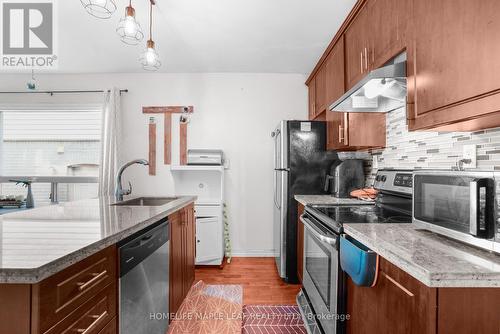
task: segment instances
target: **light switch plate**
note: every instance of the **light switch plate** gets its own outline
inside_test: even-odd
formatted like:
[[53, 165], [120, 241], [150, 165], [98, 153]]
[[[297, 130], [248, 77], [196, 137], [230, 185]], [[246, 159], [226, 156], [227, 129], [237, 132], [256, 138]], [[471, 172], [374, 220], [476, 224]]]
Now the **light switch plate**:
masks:
[[463, 148], [463, 159], [469, 159], [472, 161], [469, 163], [464, 163], [463, 166], [465, 168], [476, 168], [477, 166], [477, 149], [476, 145], [464, 145]]

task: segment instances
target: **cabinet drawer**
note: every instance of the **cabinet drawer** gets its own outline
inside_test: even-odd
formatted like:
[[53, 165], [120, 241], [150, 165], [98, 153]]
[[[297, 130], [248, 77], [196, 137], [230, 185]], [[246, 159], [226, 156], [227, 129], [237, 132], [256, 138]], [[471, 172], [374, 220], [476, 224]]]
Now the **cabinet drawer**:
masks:
[[[116, 285], [112, 284], [77, 309], [63, 320], [43, 334], [63, 334], [76, 333], [95, 334], [100, 333], [103, 328], [115, 317], [117, 304]], [[112, 331], [106, 332], [103, 333], [113, 333]], [[115, 325], [115, 332], [116, 330], [116, 323]]]
[[196, 205], [195, 208], [195, 217], [217, 217], [221, 215], [221, 206], [217, 205]]
[[52, 326], [63, 319], [72, 312], [110, 284], [115, 282], [117, 278], [116, 249], [114, 245], [79, 262], [33, 286], [33, 324], [36, 332], [41, 333], [46, 331]]
[[99, 332], [99, 334], [116, 334], [117, 332], [117, 319], [115, 316], [106, 326], [106, 327]]

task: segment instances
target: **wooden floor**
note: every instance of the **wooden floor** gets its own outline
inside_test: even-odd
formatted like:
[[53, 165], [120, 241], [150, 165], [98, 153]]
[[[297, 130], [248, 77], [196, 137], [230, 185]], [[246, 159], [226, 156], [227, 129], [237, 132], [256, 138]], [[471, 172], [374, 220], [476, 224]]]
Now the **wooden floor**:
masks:
[[289, 305], [296, 304], [295, 298], [300, 289], [300, 285], [292, 285], [284, 283], [278, 275], [275, 264], [274, 258], [233, 258], [230, 264], [226, 264], [224, 269], [212, 268], [196, 268], [196, 281], [202, 280], [207, 284], [238, 284], [243, 286], [244, 295], [243, 302], [246, 305]]

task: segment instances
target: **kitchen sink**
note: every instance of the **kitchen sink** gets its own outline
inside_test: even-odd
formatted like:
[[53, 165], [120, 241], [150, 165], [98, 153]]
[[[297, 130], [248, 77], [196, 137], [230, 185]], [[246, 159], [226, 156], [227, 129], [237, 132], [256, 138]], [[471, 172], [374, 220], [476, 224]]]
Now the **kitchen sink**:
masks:
[[141, 197], [133, 199], [127, 200], [113, 204], [111, 205], [120, 206], [161, 206], [178, 199], [178, 197]]

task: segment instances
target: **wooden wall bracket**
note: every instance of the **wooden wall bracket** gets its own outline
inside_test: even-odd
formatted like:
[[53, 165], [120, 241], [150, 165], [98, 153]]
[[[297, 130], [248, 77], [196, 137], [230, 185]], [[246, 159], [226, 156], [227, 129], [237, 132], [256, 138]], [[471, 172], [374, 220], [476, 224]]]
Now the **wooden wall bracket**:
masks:
[[[171, 164], [172, 160], [171, 148], [172, 142], [172, 114], [181, 114], [186, 113], [190, 114], [194, 112], [194, 106], [146, 106], [142, 110], [143, 114], [164, 114], [164, 164], [167, 165]], [[187, 164], [187, 124], [181, 122], [180, 127], [180, 164], [183, 165]], [[151, 142], [151, 135], [150, 140]]]

